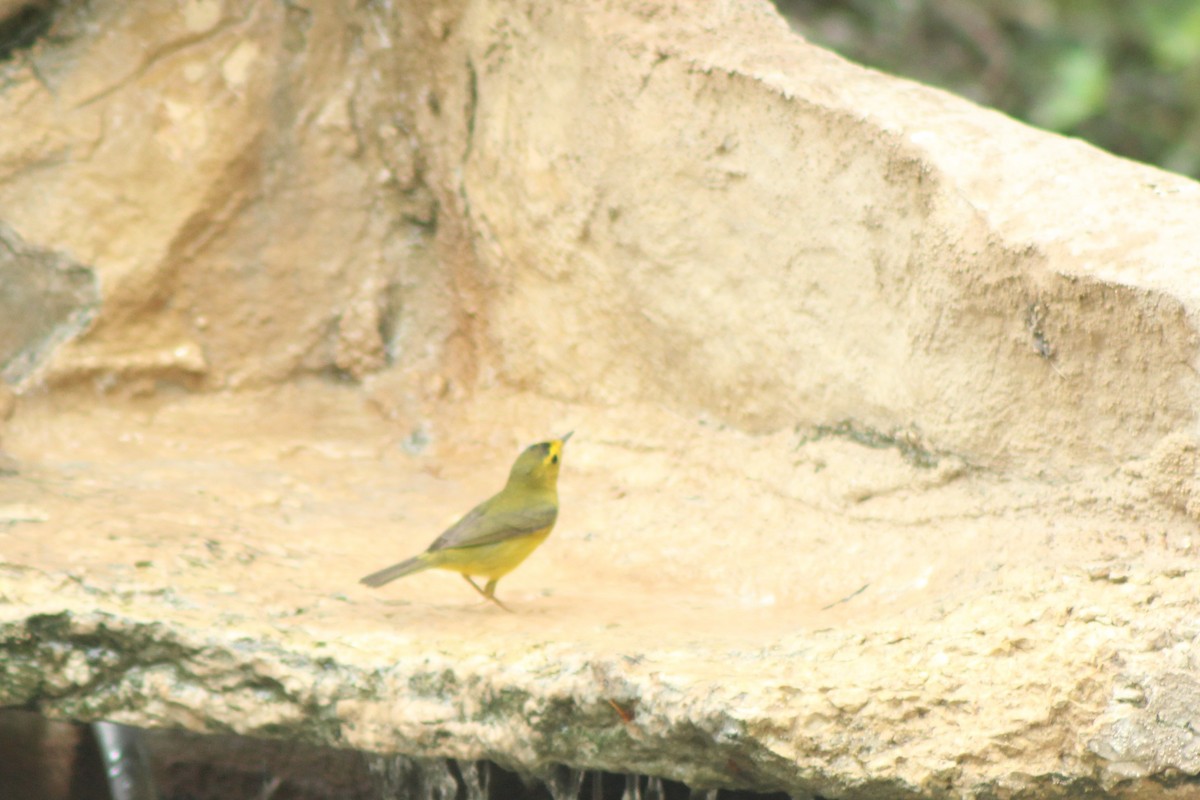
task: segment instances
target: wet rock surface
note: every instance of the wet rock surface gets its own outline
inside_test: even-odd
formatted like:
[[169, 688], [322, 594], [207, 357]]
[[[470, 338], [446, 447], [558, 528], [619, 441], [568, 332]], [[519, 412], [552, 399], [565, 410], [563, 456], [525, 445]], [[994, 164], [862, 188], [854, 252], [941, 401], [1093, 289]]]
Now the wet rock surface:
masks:
[[[697, 790], [653, 776], [606, 773], [556, 766], [540, 777], [510, 772], [491, 762], [412, 758], [401, 755], [380, 755], [290, 741], [213, 734], [203, 735], [180, 730], [131, 728], [110, 723], [87, 724], [48, 720], [31, 711], [0, 710], [0, 795], [43, 800], [226, 800], [240, 798], [303, 800], [788, 800], [788, 795], [729, 790]], [[102, 759], [110, 758], [118, 783], [135, 760], [135, 772], [145, 770], [136, 788], [111, 786]], [[115, 749], [101, 731], [117, 731], [124, 741]]]

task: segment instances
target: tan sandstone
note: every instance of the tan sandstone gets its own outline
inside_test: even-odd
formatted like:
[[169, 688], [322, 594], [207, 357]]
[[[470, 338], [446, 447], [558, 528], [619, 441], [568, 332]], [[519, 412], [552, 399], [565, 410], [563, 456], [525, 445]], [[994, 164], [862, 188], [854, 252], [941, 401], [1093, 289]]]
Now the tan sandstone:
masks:
[[[17, 474], [0, 477], [0, 702], [78, 719], [288, 737], [380, 752], [490, 759], [534, 773], [556, 764], [663, 775], [690, 783], [832, 797], [1185, 794], [1200, 765], [1197, 725], [1197, 335], [1200, 186], [1033, 129], [943, 93], [859, 68], [796, 38], [766, 2], [505, 2], [277, 4], [263, 0], [96, 1], [60, 8], [52, 34], [0, 66], [0, 228], [24, 280], [86, 269], [100, 288], [93, 320], [86, 280], [60, 326], [19, 353], [17, 409], [2, 431]], [[427, 574], [372, 592], [356, 577], [416, 550], [498, 483], [519, 446], [571, 428], [556, 535], [499, 589], [516, 614], [479, 605], [454, 575]]]

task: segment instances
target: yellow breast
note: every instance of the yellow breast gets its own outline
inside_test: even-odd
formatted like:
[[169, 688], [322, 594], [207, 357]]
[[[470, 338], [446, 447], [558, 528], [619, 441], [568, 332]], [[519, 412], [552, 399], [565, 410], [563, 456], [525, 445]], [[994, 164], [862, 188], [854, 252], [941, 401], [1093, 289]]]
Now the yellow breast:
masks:
[[498, 543], [468, 547], [452, 548], [428, 553], [431, 565], [437, 568], [455, 571], [466, 575], [486, 577], [490, 580], [498, 579], [510, 572], [526, 559], [549, 535], [554, 526], [549, 526], [541, 530]]

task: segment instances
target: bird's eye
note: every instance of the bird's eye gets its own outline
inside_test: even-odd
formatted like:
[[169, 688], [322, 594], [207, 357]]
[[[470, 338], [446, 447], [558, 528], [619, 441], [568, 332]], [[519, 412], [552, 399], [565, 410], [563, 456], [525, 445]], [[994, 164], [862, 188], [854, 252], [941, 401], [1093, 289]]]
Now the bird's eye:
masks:
[[559, 456], [556, 454], [554, 455], [553, 455], [551, 459], [551, 463], [557, 464], [559, 460]]

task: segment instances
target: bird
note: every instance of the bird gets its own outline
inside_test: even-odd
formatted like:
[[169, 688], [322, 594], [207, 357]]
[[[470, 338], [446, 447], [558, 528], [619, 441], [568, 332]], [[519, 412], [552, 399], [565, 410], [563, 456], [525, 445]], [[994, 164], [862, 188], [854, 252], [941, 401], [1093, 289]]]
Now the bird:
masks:
[[[487, 600], [507, 611], [512, 611], [494, 595], [498, 581], [522, 563], [550, 534], [556, 521], [558, 509], [557, 484], [565, 442], [572, 436], [573, 431], [561, 437], [528, 446], [514, 462], [504, 488], [475, 507], [438, 537], [423, 553], [363, 577], [359, 582], [371, 587], [378, 587], [397, 579], [429, 569], [441, 569], [459, 572], [468, 583]], [[481, 589], [471, 576], [487, 578], [487, 584]]]

